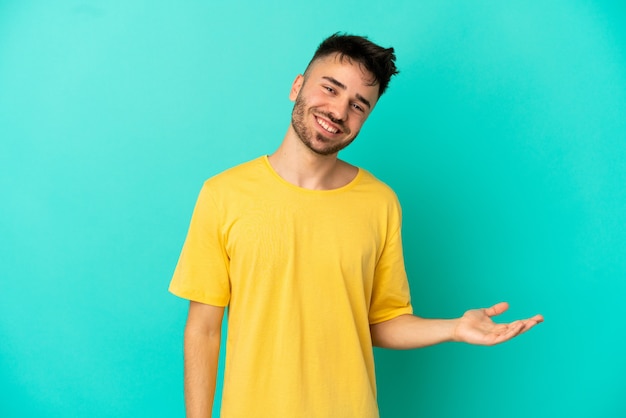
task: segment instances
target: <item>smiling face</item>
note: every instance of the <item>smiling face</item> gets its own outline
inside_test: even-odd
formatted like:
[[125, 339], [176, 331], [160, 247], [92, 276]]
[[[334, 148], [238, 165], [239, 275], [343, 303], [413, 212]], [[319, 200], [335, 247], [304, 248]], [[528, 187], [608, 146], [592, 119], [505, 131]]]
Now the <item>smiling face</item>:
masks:
[[338, 153], [355, 139], [378, 99], [378, 84], [372, 85], [372, 75], [355, 62], [346, 57], [342, 58], [336, 54], [316, 60], [311, 64], [304, 76], [299, 75], [294, 82], [289, 98], [295, 101], [292, 117], [292, 127], [298, 137], [310, 150], [319, 155], [330, 155]]

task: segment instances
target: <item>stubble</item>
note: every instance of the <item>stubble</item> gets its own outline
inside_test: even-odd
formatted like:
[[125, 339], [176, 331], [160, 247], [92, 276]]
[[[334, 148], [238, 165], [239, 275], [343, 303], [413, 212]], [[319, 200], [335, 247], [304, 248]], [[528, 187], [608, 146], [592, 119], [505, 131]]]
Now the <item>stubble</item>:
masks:
[[[295, 101], [292, 113], [292, 126], [297, 135], [300, 139], [310, 150], [319, 155], [325, 156], [335, 154], [337, 153], [349, 145], [356, 137], [356, 135], [348, 141], [337, 143], [330, 143], [331, 140], [325, 137], [318, 132], [314, 132], [306, 126], [307, 103], [305, 99], [299, 94]], [[315, 143], [321, 143], [326, 146], [316, 146]], [[331, 120], [333, 119], [330, 115], [323, 115]], [[314, 137], [318, 140], [314, 142]]]

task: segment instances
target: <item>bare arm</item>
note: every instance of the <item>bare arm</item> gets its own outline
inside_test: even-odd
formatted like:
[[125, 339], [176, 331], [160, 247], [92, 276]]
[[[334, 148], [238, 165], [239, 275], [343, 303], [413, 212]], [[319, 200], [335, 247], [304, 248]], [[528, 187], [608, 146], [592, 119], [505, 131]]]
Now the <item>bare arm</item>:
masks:
[[204, 418], [211, 417], [215, 390], [221, 334], [221, 326], [224, 308], [191, 301], [184, 336], [184, 363], [185, 385], [185, 398], [187, 418]]
[[539, 323], [543, 322], [543, 317], [539, 315], [505, 324], [496, 324], [491, 318], [502, 313], [508, 309], [508, 303], [502, 302], [489, 308], [469, 310], [462, 317], [454, 319], [426, 319], [411, 315], [402, 315], [391, 320], [370, 326], [373, 344], [378, 347], [401, 349], [419, 348], [444, 342], [455, 341], [481, 345], [493, 345], [504, 342], [530, 329]]

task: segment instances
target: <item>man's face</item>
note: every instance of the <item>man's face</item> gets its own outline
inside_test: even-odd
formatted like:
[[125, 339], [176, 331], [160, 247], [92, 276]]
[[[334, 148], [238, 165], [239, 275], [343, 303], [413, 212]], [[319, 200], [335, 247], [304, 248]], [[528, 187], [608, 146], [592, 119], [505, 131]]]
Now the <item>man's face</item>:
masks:
[[360, 64], [351, 62], [347, 57], [342, 60], [336, 54], [317, 60], [312, 63], [304, 76], [299, 75], [294, 82], [289, 98], [295, 101], [292, 116], [292, 126], [300, 140], [311, 150], [319, 155], [330, 155], [335, 154], [348, 145], [355, 139], [378, 99], [378, 84], [371, 86], [373, 78]]

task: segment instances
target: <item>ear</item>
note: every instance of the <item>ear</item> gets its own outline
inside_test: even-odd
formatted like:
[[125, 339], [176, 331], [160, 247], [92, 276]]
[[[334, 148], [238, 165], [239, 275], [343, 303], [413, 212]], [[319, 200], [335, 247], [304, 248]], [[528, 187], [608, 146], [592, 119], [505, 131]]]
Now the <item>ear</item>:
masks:
[[304, 82], [304, 76], [300, 73], [295, 79], [292, 85], [291, 91], [290, 92], [289, 97], [291, 101], [295, 101]]

